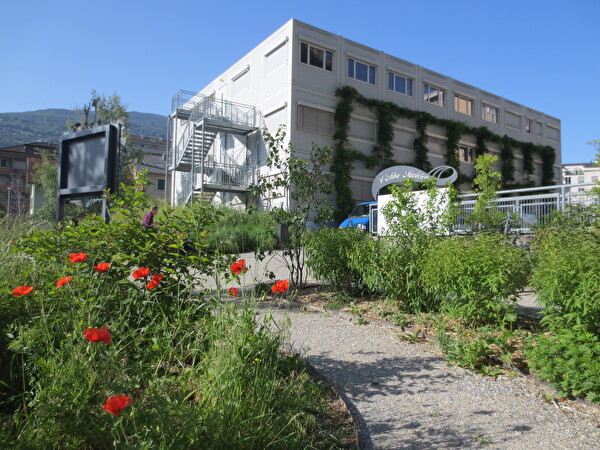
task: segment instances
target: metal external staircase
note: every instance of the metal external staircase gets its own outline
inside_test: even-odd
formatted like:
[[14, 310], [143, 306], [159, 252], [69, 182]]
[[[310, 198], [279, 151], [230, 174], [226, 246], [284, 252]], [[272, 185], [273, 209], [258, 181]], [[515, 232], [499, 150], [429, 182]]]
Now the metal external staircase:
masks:
[[209, 191], [240, 192], [245, 191], [253, 180], [256, 168], [249, 168], [247, 164], [234, 161], [228, 154], [220, 155], [222, 159], [230, 159], [225, 163], [219, 163], [209, 154], [218, 133], [228, 133], [244, 136], [257, 130], [260, 116], [255, 107], [212, 98], [186, 91], [180, 91], [173, 97], [171, 118], [179, 125], [174, 127], [176, 136], [172, 136], [174, 144], [170, 157], [170, 170], [190, 173], [182, 178], [186, 181], [184, 188], [184, 198], [186, 202], [193, 198], [194, 193]]

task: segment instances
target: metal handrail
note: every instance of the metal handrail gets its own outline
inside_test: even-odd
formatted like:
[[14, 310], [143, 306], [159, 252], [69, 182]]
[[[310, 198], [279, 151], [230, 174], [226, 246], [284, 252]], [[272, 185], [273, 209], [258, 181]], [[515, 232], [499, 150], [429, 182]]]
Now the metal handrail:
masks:
[[171, 104], [171, 111], [172, 113], [182, 108], [187, 105], [190, 107], [184, 109], [191, 109], [194, 105], [202, 100], [205, 96], [205, 95], [190, 91], [180, 90], [172, 97]]
[[[587, 206], [598, 202], [598, 195], [589, 190], [582, 192], [568, 192], [573, 188], [596, 185], [596, 182], [586, 183], [549, 186], [501, 191], [497, 192], [498, 197], [491, 201], [498, 209], [509, 214], [517, 214], [516, 223], [511, 224], [511, 230], [525, 232], [530, 231], [533, 226], [547, 221], [551, 215], [552, 211], [564, 211], [570, 205]], [[468, 230], [467, 219], [472, 213], [476, 203], [477, 196], [482, 194], [472, 194], [458, 195], [460, 202], [460, 212], [453, 227], [455, 231]], [[501, 194], [513, 194], [515, 193], [529, 193], [533, 195], [503, 196]], [[546, 191], [541, 194], [533, 194], [541, 191]]]

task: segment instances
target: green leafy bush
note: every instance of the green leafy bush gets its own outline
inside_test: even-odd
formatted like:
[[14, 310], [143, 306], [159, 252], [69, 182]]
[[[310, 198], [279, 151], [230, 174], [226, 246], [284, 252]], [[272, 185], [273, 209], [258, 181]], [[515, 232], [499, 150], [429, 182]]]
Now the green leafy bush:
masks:
[[331, 285], [335, 290], [350, 294], [356, 294], [362, 292], [365, 288], [360, 271], [351, 266], [351, 260], [356, 257], [356, 253], [364, 250], [364, 242], [374, 240], [368, 233], [354, 228], [332, 229], [325, 228], [307, 234], [305, 238], [305, 250], [307, 258], [307, 265], [316, 278]]
[[486, 326], [475, 329], [464, 328], [459, 324], [449, 330], [444, 322], [438, 327], [437, 338], [448, 360], [452, 361], [461, 366], [476, 372], [491, 375], [502, 373], [505, 365], [528, 371], [522, 350], [525, 344], [528, 334], [520, 330], [500, 330], [494, 326]]
[[529, 360], [529, 364], [539, 377], [550, 382], [558, 388], [562, 395], [570, 395], [584, 397], [591, 401], [600, 402], [600, 340], [597, 335], [579, 327], [572, 329], [562, 329], [553, 334], [549, 333], [537, 336], [531, 348], [525, 352]]
[[448, 333], [439, 329], [437, 336], [438, 341], [445, 354], [447, 359], [462, 367], [466, 367], [475, 372], [489, 374], [493, 373], [493, 367], [497, 365], [497, 361], [494, 357], [494, 352], [487, 341], [484, 339], [476, 339], [460, 332]]
[[586, 223], [576, 219], [574, 223], [569, 217], [567, 226], [565, 226], [564, 216], [553, 226], [538, 230], [532, 244], [535, 257], [535, 264], [531, 284], [536, 291], [538, 301], [545, 306], [543, 323], [553, 329], [569, 328], [579, 324], [600, 337], [600, 230], [588, 227]]
[[454, 317], [460, 318], [472, 325], [493, 324], [498, 325], [516, 321], [516, 301], [519, 293], [527, 284], [527, 278], [531, 269], [527, 252], [506, 243], [502, 236], [482, 234], [481, 235], [452, 237], [441, 240], [431, 247], [424, 262], [421, 279], [429, 293], [441, 301], [443, 311]]
[[416, 184], [411, 180], [406, 180], [402, 186], [390, 185], [392, 199], [380, 214], [384, 214], [387, 220], [388, 232], [379, 242], [362, 245], [353, 255], [351, 265], [360, 273], [367, 287], [374, 292], [381, 291], [386, 298], [397, 303], [401, 310], [411, 313], [435, 311], [437, 307], [437, 301], [425, 290], [421, 278], [421, 271], [424, 260], [429, 251], [453, 223], [456, 210], [452, 206], [455, 192], [451, 186], [446, 192], [436, 189], [435, 178], [424, 180], [421, 186], [424, 190], [419, 198], [412, 191]]

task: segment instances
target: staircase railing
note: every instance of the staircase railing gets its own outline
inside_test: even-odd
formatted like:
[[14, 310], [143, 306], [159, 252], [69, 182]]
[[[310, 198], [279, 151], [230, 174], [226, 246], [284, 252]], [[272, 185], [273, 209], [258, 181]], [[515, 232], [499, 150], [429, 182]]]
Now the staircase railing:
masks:
[[176, 145], [173, 157], [173, 161], [175, 166], [179, 164], [183, 158], [194, 136], [197, 122], [204, 118], [222, 122], [228, 122], [238, 125], [243, 125], [249, 127], [256, 127], [261, 117], [254, 106], [247, 105], [223, 100], [219, 100], [185, 91], [181, 91], [172, 98], [172, 108], [176, 110], [184, 110], [189, 111], [189, 119], [187, 120]]

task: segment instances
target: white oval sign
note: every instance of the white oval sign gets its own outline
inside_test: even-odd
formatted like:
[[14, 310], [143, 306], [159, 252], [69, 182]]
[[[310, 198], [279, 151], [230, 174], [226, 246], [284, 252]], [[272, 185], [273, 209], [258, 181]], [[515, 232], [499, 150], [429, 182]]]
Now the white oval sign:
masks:
[[[436, 185], [441, 186], [454, 182], [459, 177], [457, 172], [452, 166], [443, 165], [433, 169], [428, 173], [414, 167], [408, 166], [395, 166], [387, 168], [378, 174], [373, 181], [372, 188], [372, 195], [375, 200], [380, 190], [387, 185], [401, 182], [405, 179], [410, 178], [416, 182], [420, 182], [432, 177], [437, 178]], [[441, 177], [447, 171], [452, 171], [449, 177]]]

